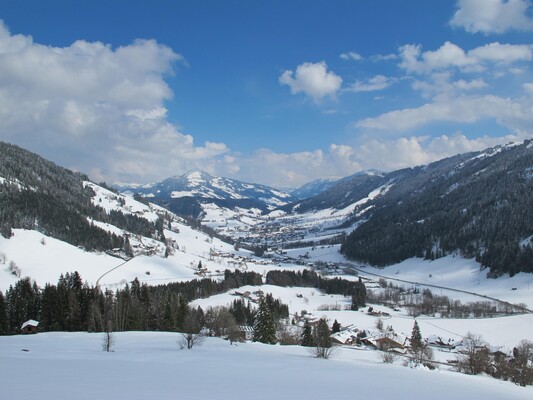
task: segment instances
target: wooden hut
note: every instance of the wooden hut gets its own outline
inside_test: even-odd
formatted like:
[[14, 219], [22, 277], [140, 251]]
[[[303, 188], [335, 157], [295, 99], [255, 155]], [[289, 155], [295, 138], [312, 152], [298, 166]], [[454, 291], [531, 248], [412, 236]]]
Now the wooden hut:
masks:
[[20, 330], [21, 334], [36, 334], [38, 331], [38, 326], [39, 322], [34, 320], [29, 320], [25, 322], [22, 325]]

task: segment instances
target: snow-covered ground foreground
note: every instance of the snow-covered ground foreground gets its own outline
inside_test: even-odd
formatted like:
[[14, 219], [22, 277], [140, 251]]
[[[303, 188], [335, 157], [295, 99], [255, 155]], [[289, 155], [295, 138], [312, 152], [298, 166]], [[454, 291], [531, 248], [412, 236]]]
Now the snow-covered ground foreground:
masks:
[[383, 365], [376, 352], [339, 349], [330, 360], [312, 358], [307, 349], [295, 346], [274, 346], [252, 343], [233, 345], [220, 339], [208, 338], [202, 345], [189, 350], [180, 350], [177, 344], [180, 334], [161, 332], [125, 332], [115, 334], [116, 344], [112, 353], [103, 352], [101, 348], [103, 335], [84, 333], [41, 333], [36, 335], [0, 337], [0, 397], [8, 399], [100, 399], [219, 399], [250, 398], [255, 400], [266, 399], [423, 399], [533, 399], [533, 387], [524, 388], [485, 376], [470, 376], [448, 371], [433, 371], [412, 369], [398, 365]]

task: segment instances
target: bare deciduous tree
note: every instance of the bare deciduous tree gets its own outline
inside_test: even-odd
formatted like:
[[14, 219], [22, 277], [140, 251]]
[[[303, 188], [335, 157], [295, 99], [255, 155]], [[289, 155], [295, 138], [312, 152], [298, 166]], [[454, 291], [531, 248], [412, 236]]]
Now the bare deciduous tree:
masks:
[[512, 380], [521, 386], [532, 385], [533, 383], [533, 342], [526, 340], [522, 340], [518, 346], [513, 349], [513, 354], [514, 358], [512, 374]]
[[329, 327], [325, 318], [321, 318], [316, 328], [315, 335], [315, 347], [311, 348], [312, 354], [317, 358], [321, 358], [328, 359], [333, 353], [335, 348], [332, 345], [331, 336], [330, 338], [331, 333]]
[[110, 352], [111, 352], [115, 341], [115, 339], [114, 335], [112, 331], [112, 325], [111, 321], [108, 321], [106, 325], [106, 329], [105, 329], [103, 341], [102, 346], [103, 351]]
[[487, 348], [487, 344], [480, 335], [469, 332], [463, 340], [463, 351], [458, 360], [458, 367], [459, 371], [469, 374], [476, 375], [486, 370], [489, 364], [490, 360], [489, 352]]

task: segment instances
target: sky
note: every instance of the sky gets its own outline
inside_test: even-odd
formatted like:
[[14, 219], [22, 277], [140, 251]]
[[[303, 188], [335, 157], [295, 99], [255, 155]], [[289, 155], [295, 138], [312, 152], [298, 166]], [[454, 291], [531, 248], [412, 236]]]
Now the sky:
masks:
[[0, 0], [0, 140], [16, 144], [68, 168], [86, 173], [94, 181], [148, 183], [200, 168], [212, 174], [284, 188], [297, 187], [316, 178], [339, 178], [369, 169], [388, 171], [424, 164], [456, 154], [533, 137], [533, 3], [529, 0], [476, 0], [242, 1], [99, 0], [74, 2], [66, 0]]

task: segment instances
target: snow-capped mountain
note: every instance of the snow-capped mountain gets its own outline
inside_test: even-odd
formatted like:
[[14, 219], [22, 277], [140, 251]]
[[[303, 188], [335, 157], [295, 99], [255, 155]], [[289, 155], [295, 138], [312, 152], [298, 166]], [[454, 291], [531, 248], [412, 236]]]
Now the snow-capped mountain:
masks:
[[319, 179], [309, 182], [290, 192], [292, 196], [298, 199], [306, 199], [314, 197], [327, 190], [334, 186], [338, 179], [333, 178]]
[[179, 214], [196, 217], [202, 213], [202, 204], [215, 204], [220, 207], [229, 208], [258, 209], [262, 211], [270, 210], [288, 204], [296, 199], [289, 194], [273, 188], [257, 184], [247, 183], [232, 179], [213, 176], [202, 170], [192, 170], [181, 176], [174, 176], [161, 181], [145, 185], [115, 185], [119, 190], [125, 193], [131, 193], [139, 195], [153, 202], [161, 205]]

